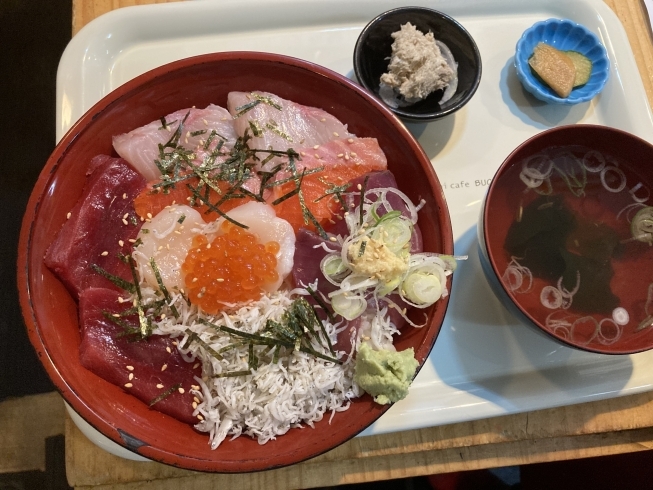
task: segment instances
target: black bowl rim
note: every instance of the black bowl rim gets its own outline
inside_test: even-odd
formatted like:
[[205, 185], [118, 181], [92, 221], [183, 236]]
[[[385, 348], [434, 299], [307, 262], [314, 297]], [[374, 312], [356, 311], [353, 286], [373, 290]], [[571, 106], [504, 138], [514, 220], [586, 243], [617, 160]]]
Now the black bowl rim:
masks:
[[469, 40], [474, 52], [474, 57], [477, 61], [478, 67], [473, 85], [465, 96], [455, 105], [445, 110], [420, 115], [398, 108], [393, 108], [382, 102], [387, 108], [403, 120], [414, 122], [427, 122], [442, 118], [457, 111], [467, 104], [477, 90], [482, 77], [482, 60], [477, 44], [469, 32], [456, 19], [445, 13], [431, 8], [416, 6], [406, 6], [391, 9], [379, 14], [366, 25], [361, 32], [354, 47], [353, 68], [358, 82], [377, 99], [381, 100], [365, 78], [361, 76], [360, 68], [363, 57], [363, 41], [373, 29], [380, 20], [396, 14], [408, 12], [423, 13], [438, 17], [450, 23], [463, 33], [465, 37]]

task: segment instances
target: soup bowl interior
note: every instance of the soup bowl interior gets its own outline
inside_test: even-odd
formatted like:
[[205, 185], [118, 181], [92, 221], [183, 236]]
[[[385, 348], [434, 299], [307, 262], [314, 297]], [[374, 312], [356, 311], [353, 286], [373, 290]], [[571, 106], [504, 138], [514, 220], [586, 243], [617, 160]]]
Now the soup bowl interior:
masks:
[[547, 130], [524, 142], [502, 164], [491, 183], [482, 212], [479, 239], [486, 272], [493, 283], [499, 285], [498, 296], [527, 323], [535, 326], [552, 338], [567, 345], [587, 351], [610, 354], [627, 354], [653, 349], [653, 248], [646, 237], [635, 238], [632, 230], [637, 212], [650, 206], [653, 186], [653, 146], [640, 138], [613, 128], [589, 125], [574, 125]]
[[[269, 54], [237, 52], [211, 54], [178, 61], [151, 71], [127, 83], [105, 97], [80, 119], [58, 145], [46, 164], [32, 193], [21, 230], [18, 266], [20, 300], [30, 339], [51, 379], [71, 407], [95, 428], [115, 442], [145, 457], [175, 466], [204, 471], [227, 472], [258, 471], [292, 464], [320, 454], [353, 437], [377, 419], [388, 408], [374, 403], [368, 395], [354, 401], [348, 411], [336, 414], [330, 423], [328, 415], [313, 428], [294, 429], [263, 446], [247, 436], [223, 443], [215, 452], [210, 449], [207, 436], [172, 418], [152, 410], [122, 389], [103, 380], [81, 366], [78, 354], [80, 338], [76, 303], [63, 285], [44, 265], [43, 257], [82, 192], [89, 160], [99, 154], [113, 155], [112, 136], [126, 132], [180, 109], [214, 103], [225, 107], [229, 91], [267, 91], [299, 103], [322, 108], [349, 125], [349, 130], [359, 136], [377, 137], [400, 187], [415, 201], [425, 200], [425, 208], [420, 214], [425, 250], [452, 253], [453, 245], [450, 219], [441, 187], [428, 158], [402, 124], [383, 106], [347, 79], [322, 67], [291, 58]], [[439, 332], [447, 305], [446, 298], [427, 310], [427, 328], [405, 330], [396, 342], [397, 350], [413, 347], [421, 366], [427, 357]], [[423, 323], [423, 316], [414, 319]]]

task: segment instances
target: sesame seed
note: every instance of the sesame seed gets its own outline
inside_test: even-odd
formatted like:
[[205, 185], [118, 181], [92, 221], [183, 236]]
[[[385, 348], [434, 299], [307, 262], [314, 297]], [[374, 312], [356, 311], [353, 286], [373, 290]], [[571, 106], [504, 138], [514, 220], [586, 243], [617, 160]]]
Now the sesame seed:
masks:
[[167, 368], [168, 367], [167, 364], [163, 364], [161, 368], [161, 371], [165, 371]]
[[333, 236], [329, 238], [330, 241], [335, 242], [337, 241], [336, 237]]
[[123, 303], [125, 301], [122, 297], [118, 297], [118, 301], [119, 303]]
[[178, 391], [180, 394], [184, 394], [185, 392], [184, 388], [180, 387], [179, 386]]
[[197, 408], [198, 404], [199, 403], [193, 402], [192, 404], [192, 408], [195, 409]]
[[226, 280], [223, 278], [217, 278], [216, 281], [219, 282], [223, 282]]
[[206, 125], [208, 125], [208, 123], [206, 119], [203, 119], [203, 123]]
[[140, 221], [142, 222], [146, 220], [142, 217], [140, 217]]
[[210, 249], [211, 247], [211, 243], [209, 243], [206, 245], [206, 249]]
[[354, 142], [354, 139], [350, 138], [346, 141], [348, 141], [349, 144], [350, 142], [350, 144]]
[[347, 216], [350, 214], [349, 211], [345, 211], [344, 215]]
[[162, 384], [158, 384], [155, 386], [159, 389], [161, 389], [165, 386]]
[[127, 368], [126, 369], [130, 371], [133, 371], [134, 369], [134, 367], [130, 365], [129, 365], [125, 367]]
[[174, 233], [180, 235], [182, 234], [180, 231], [176, 230], [175, 229]]
[[316, 159], [320, 159], [320, 155], [316, 153], [314, 156]]
[[120, 316], [120, 314], [114, 313], [112, 316], [115, 318], [119, 318]]
[[349, 160], [350, 158], [349, 154], [345, 154], [345, 157], [344, 155], [345, 160]]
[[318, 149], [320, 145], [316, 145], [312, 148], [315, 150], [317, 150]]
[[170, 249], [170, 244], [168, 243], [167, 242], [166, 247], [169, 251]]
[[[198, 390], [200, 390], [200, 386], [196, 385], [191, 385], [191, 388], [194, 390], [200, 391]], [[196, 397], [193, 398], [199, 402], [200, 401], [196, 399], [198, 398]]]
[[133, 373], [129, 373], [129, 380], [133, 380], [134, 376], [134, 375]]
[[306, 154], [306, 153], [302, 151], [302, 152], [299, 153], [303, 156], [307, 155]]
[[151, 213], [148, 212], [147, 214], [147, 218], [152, 219], [152, 217], [153, 217]]
[[355, 162], [354, 162], [356, 166], [359, 166], [360, 164], [361, 163], [357, 161]]
[[131, 383], [127, 383], [123, 385], [125, 386], [123, 387], [128, 388], [130, 388], [134, 385]]
[[352, 157], [357, 157], [357, 154], [354, 152], [352, 152], [350, 153]]
[[199, 420], [204, 420], [203, 416], [200, 414], [198, 414], [197, 417]]
[[162, 245], [158, 247], [157, 251], [159, 251], [163, 249], [163, 246]]
[[160, 319], [164, 319], [166, 318], [166, 314], [164, 313], [162, 313], [160, 317], [162, 318]]
[[326, 120], [326, 118], [321, 118], [321, 122], [325, 122]]
[[197, 369], [200, 365], [200, 363], [196, 363], [193, 365], [193, 369]]
[[339, 137], [339, 134], [337, 132], [333, 132], [333, 134], [335, 137]]
[[125, 193], [123, 193], [122, 197], [123, 199], [127, 199], [127, 194]]
[[[193, 402], [200, 403], [199, 397], [198, 399], [195, 395], [193, 399], [195, 401]], [[199, 388], [198, 386], [197, 388]]]
[[177, 341], [173, 341], [172, 344], [176, 346], [178, 346], [178, 342]]
[[118, 243], [120, 247], [123, 247], [124, 246], [124, 242], [123, 240], [119, 240]]
[[362, 190], [362, 185], [360, 184], [358, 184], [357, 187], [358, 190]]
[[192, 281], [193, 283], [198, 281], [198, 278], [196, 277], [195, 278], [194, 277]]
[[125, 213], [123, 216], [123, 219], [126, 219], [129, 215], [129, 213]]
[[166, 347], [166, 351], [169, 353], [170, 353], [172, 352], [170, 347]]
[[135, 243], [136, 241], [136, 239], [129, 239], [128, 241], [131, 243]]
[[337, 154], [338, 159], [339, 158], [341, 158], [345, 155], [342, 153], [341, 153]]
[[101, 256], [106, 256], [108, 255], [108, 251], [105, 251], [101, 253]]
[[127, 220], [123, 218], [122, 221], [124, 225], [128, 225], [128, 224]]
[[68, 212], [67, 215], [66, 219], [70, 219], [71, 215], [71, 212]]

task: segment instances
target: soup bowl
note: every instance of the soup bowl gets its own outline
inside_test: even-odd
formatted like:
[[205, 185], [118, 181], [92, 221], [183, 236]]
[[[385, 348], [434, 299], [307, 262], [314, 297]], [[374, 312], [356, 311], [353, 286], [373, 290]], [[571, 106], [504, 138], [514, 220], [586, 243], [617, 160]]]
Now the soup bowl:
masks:
[[653, 146], [640, 138], [618, 129], [591, 125], [572, 125], [547, 130], [524, 142], [507, 157], [492, 180], [482, 210], [479, 227], [480, 253], [485, 272], [498, 297], [521, 319], [557, 341], [585, 351], [608, 354], [631, 354], [653, 348], [653, 212], [651, 190], [653, 186]]
[[[399, 120], [379, 102], [347, 78], [315, 64], [279, 55], [247, 52], [226, 52], [199, 56], [170, 63], [143, 74], [111, 92], [88, 111], [62, 139], [46, 163], [33, 191], [24, 217], [19, 244], [18, 281], [21, 305], [30, 339], [47, 372], [64, 399], [81, 418], [111, 440], [145, 458], [188, 469], [216, 472], [243, 472], [264, 470], [291, 464], [316, 456], [348, 440], [370, 425], [387, 410], [388, 406], [377, 405], [368, 395], [353, 400], [348, 411], [325, 417], [312, 428], [293, 429], [264, 445], [246, 436], [224, 442], [215, 450], [211, 450], [207, 434], [198, 432], [191, 426], [151, 409], [122, 388], [111, 384], [84, 368], [79, 361], [80, 333], [77, 304], [66, 288], [44, 264], [44, 257], [83, 190], [90, 159], [99, 154], [114, 155], [112, 137], [132, 130], [180, 109], [216, 104], [225, 106], [230, 91], [266, 91], [298, 103], [323, 109], [347, 124], [351, 133], [377, 138], [401, 189], [416, 202], [424, 200], [424, 210], [420, 212], [425, 250], [450, 254], [453, 250], [451, 224], [442, 189], [427, 156]], [[440, 329], [448, 302], [444, 298], [426, 310], [426, 326], [421, 329], [407, 329], [396, 341], [397, 349], [413, 348], [420, 367], [428, 356]]]

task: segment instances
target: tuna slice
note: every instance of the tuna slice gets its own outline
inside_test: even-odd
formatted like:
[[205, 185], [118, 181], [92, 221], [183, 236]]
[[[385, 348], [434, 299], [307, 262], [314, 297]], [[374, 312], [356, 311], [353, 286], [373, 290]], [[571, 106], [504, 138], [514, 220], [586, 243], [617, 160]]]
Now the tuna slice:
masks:
[[[249, 143], [250, 148], [271, 149], [283, 151], [289, 148], [310, 147], [323, 144], [335, 138], [343, 138], [354, 137], [339, 120], [322, 109], [301, 105], [269, 93], [261, 92], [231, 92], [228, 96], [227, 108], [233, 116], [237, 134], [242, 137], [248, 129], [251, 136], [253, 126], [262, 134], [252, 138]], [[254, 103], [257, 104], [245, 112], [245, 108]]]
[[[194, 424], [198, 421], [193, 415], [193, 402], [192, 385], [196, 384], [194, 376], [201, 377], [201, 367], [193, 368], [193, 364], [187, 362], [182, 358], [170, 337], [153, 335], [144, 340], [137, 340], [121, 335], [123, 328], [107, 318], [108, 315], [121, 313], [126, 307], [117, 301], [120, 293], [104, 288], [89, 288], [82, 292], [79, 299], [79, 313], [82, 339], [80, 347], [80, 359], [82, 366], [109, 382], [122, 388], [148, 405], [177, 384], [184, 390], [175, 389], [167, 396], [154, 404], [152, 408], [169, 415], [185, 423]], [[137, 329], [138, 319], [134, 316], [125, 316], [121, 320]]]
[[[232, 148], [237, 137], [235, 132], [232, 118], [228, 111], [221, 107], [212, 104], [204, 109], [183, 109], [170, 114], [165, 117], [165, 129], [161, 120], [154, 121], [130, 132], [113, 137], [113, 146], [117, 153], [126, 160], [149, 181], [158, 179], [161, 173], [155, 162], [159, 157], [159, 144], [164, 145], [173, 136], [179, 125], [183, 121], [182, 133], [179, 141], [179, 145], [196, 152], [197, 158], [200, 162], [206, 153], [214, 149], [221, 138], [225, 138], [224, 149]], [[208, 146], [205, 148], [207, 139], [211, 136], [212, 131], [216, 132]]]
[[120, 255], [129, 253], [131, 245], [129, 240], [135, 238], [140, 228], [141, 221], [136, 219], [132, 201], [146, 185], [145, 179], [139, 174], [123, 159], [100, 155], [91, 160], [87, 181], [81, 196], [55, 240], [46, 253], [45, 263], [59, 277], [76, 299], [83, 289], [90, 287], [102, 287], [118, 289], [113, 283], [92, 268], [93, 263], [106, 271], [131, 282], [132, 278], [130, 267], [122, 261]]

